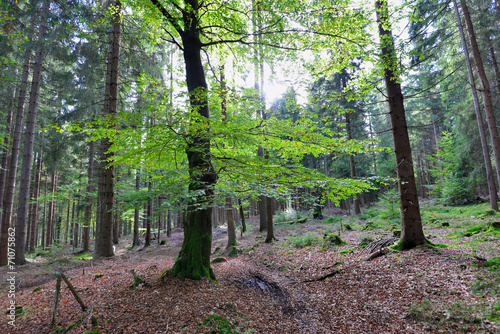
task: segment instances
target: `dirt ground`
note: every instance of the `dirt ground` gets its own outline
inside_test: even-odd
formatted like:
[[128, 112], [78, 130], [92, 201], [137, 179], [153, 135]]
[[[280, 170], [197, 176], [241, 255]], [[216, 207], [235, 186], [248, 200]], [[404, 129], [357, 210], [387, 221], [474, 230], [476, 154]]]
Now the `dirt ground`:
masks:
[[[340, 236], [348, 244], [338, 247], [326, 248], [316, 245], [300, 248], [292, 247], [287, 239], [309, 233], [322, 234], [329, 226], [314, 222], [292, 226], [276, 225], [277, 242], [270, 244], [256, 244], [263, 240], [258, 232], [247, 233], [238, 239], [238, 246], [243, 252], [225, 262], [212, 264], [218, 281], [207, 280], [195, 281], [168, 277], [162, 282], [159, 278], [162, 271], [172, 267], [182, 243], [182, 231], [176, 229], [165, 245], [152, 244], [149, 248], [129, 250], [130, 238], [122, 238], [113, 258], [96, 261], [90, 260], [75, 261], [72, 255], [64, 254], [50, 261], [39, 257], [27, 265], [16, 268], [15, 304], [23, 306], [14, 326], [10, 325], [7, 312], [10, 301], [7, 268], [0, 268], [0, 333], [50, 333], [76, 324], [69, 333], [82, 333], [97, 329], [102, 333], [251, 333], [331, 333], [500, 333], [500, 326], [484, 318], [474, 310], [490, 307], [497, 302], [486, 294], [479, 297], [471, 291], [471, 284], [486, 272], [476, 266], [478, 259], [468, 248], [457, 247], [436, 249], [426, 247], [389, 254], [365, 262], [369, 254], [359, 246], [359, 239], [368, 233], [376, 239], [392, 237], [390, 232], [380, 230], [366, 231], [343, 231]], [[88, 309], [84, 313], [63, 281], [55, 326], [50, 328], [57, 272], [64, 272], [78, 292]], [[227, 233], [222, 227], [214, 230], [213, 248], [215, 257], [221, 256], [227, 241]], [[446, 237], [447, 229], [426, 227], [426, 233], [434, 243], [453, 244]], [[133, 280], [131, 268], [147, 283], [131, 291]], [[487, 245], [484, 256], [499, 250], [498, 240]], [[92, 316], [98, 322], [92, 325]]]

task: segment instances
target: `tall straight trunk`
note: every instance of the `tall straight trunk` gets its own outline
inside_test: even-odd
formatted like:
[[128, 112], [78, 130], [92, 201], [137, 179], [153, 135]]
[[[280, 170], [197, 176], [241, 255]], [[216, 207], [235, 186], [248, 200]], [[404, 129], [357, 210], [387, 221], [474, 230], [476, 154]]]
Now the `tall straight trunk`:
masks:
[[[486, 118], [489, 129], [496, 169], [496, 174], [499, 187], [500, 185], [500, 137], [496, 123], [491, 94], [490, 84], [487, 77], [479, 48], [468, 8], [464, 0], [460, 0], [461, 5], [472, 50], [476, 66], [480, 81], [482, 95], [484, 104], [484, 108], [486, 112]], [[453, 0], [455, 5], [456, 1], [457, 0]]]
[[86, 200], [87, 204], [85, 208], [83, 230], [83, 241], [82, 239], [83, 247], [83, 252], [89, 252], [90, 236], [90, 231], [92, 215], [92, 201], [91, 194], [93, 191], [93, 183], [95, 147], [95, 141], [91, 141], [89, 145], [89, 159], [88, 174], [87, 195]]
[[[352, 139], [351, 119], [351, 115], [349, 111], [345, 114], [346, 120], [346, 128], [349, 141], [350, 140]], [[356, 179], [357, 175], [356, 174], [356, 169], [354, 157], [353, 155], [349, 155], [350, 171], [351, 177], [352, 179]], [[354, 210], [354, 214], [357, 215], [361, 214], [360, 206], [359, 201], [359, 196], [354, 194], [353, 198]], [[347, 80], [345, 76], [343, 76], [342, 79], [342, 85], [343, 89], [346, 89], [347, 85]], [[345, 100], [345, 97], [342, 98]]]
[[167, 232], [167, 236], [169, 239], [172, 235], [172, 211], [170, 210], [168, 210], [167, 219], [167, 228], [166, 226]]
[[48, 181], [48, 175], [49, 174], [45, 173], [44, 201], [43, 212], [42, 226], [41, 243], [42, 249], [45, 249], [46, 243], [47, 220], [47, 201]]
[[9, 163], [9, 149], [12, 131], [12, 120], [13, 110], [18, 89], [14, 89], [14, 94], [13, 98], [9, 103], [7, 107], [7, 111], [5, 129], [5, 135], [3, 143], [3, 151], [1, 156], [0, 171], [0, 225], [1, 221], [4, 195], [5, 186], [7, 178], [7, 170]]
[[[66, 219], [65, 228], [64, 239], [64, 243], [67, 243], [69, 238], [71, 238], [70, 223], [71, 204], [71, 202], [72, 202], [70, 198], [68, 198], [68, 202]], [[74, 222], [73, 218], [72, 221], [73, 222]], [[74, 200], [73, 203], [74, 205]]]
[[[121, 228], [120, 223], [119, 214], [117, 210], [115, 210], [114, 215], [113, 237], [113, 244], [115, 244], [115, 245], [119, 243], [120, 234]], [[116, 205], [118, 206], [119, 204], [117, 201]]]
[[[8, 245], [8, 230], [11, 224], [16, 181], [21, 137], [25, 107], [26, 94], [27, 90], [30, 64], [32, 51], [28, 47], [25, 52], [23, 68], [19, 90], [18, 101], [16, 112], [16, 118], [14, 130], [9, 164], [3, 196], [2, 211], [2, 217], [0, 229], [0, 266], [7, 265], [8, 261], [7, 257]], [[30, 19], [29, 38], [31, 40], [34, 33], [36, 15], [32, 15]]]
[[30, 96], [28, 113], [26, 121], [23, 155], [17, 215], [16, 221], [15, 260], [18, 265], [26, 264], [25, 254], [26, 230], [28, 215], [30, 187], [30, 180], [32, 168], [34, 142], [36, 122], [38, 110], [38, 101], [43, 67], [42, 63], [44, 54], [44, 39], [48, 28], [45, 21], [49, 8], [49, 0], [47, 0], [43, 3], [42, 10], [42, 21], [39, 28], [39, 35], [38, 40], [39, 44], [37, 48], [34, 66]]
[[381, 46], [381, 55], [383, 64], [386, 87], [395, 153], [401, 216], [401, 240], [403, 249], [409, 249], [421, 244], [425, 244], [426, 240], [423, 232], [418, 199], [417, 189], [414, 174], [413, 161], [407, 127], [404, 104], [404, 100], [400, 84], [398, 81], [398, 64], [392, 32], [388, 19], [389, 18], [387, 0], [375, 0], [375, 6]]
[[228, 241], [226, 249], [227, 248], [231, 248], [231, 247], [236, 245], [237, 242], [236, 237], [235, 225], [234, 220], [232, 204], [232, 200], [231, 197], [227, 196], [226, 199], [226, 212], [227, 216], [228, 232]]
[[[113, 159], [114, 154], [110, 152], [111, 142], [108, 138], [104, 138], [101, 143], [101, 158], [99, 184], [98, 190], [99, 196], [99, 230], [96, 238], [94, 258], [109, 257], [114, 255], [113, 248], [113, 211], [115, 167], [109, 164]], [[118, 105], [118, 86], [120, 49], [122, 25], [121, 16], [121, 1], [117, 0], [111, 3], [114, 8], [113, 14], [111, 19], [112, 25], [112, 30], [110, 36], [107, 73], [107, 79], [105, 91], [105, 99], [103, 115], [108, 116], [116, 114]]]
[[[137, 208], [135, 208], [134, 212], [133, 241], [132, 246], [138, 246], [140, 245], [139, 234], [140, 214], [140, 210]], [[140, 171], [136, 169], [136, 182], [135, 186], [137, 193], [140, 189]]]
[[57, 188], [57, 173], [53, 171], [51, 178], [51, 200], [49, 203], [48, 214], [46, 228], [46, 241], [45, 245], [48, 246], [52, 245], [52, 243], [54, 239], [54, 228], [55, 206], [55, 196]]
[[42, 163], [42, 151], [40, 153], [37, 160], [37, 164], [35, 178], [33, 196], [33, 207], [31, 225], [29, 248], [29, 252], [32, 253], [35, 251], [37, 240], [38, 218], [39, 212], [39, 207], [38, 200], [40, 192], [40, 186]]
[[492, 63], [494, 71], [495, 76], [496, 86], [499, 96], [500, 94], [500, 72], [498, 64], [495, 53], [495, 50], [492, 44], [491, 39], [488, 35], [489, 48], [490, 56]]
[[77, 222], [77, 219], [75, 219], [75, 212], [78, 207], [78, 211], [80, 211], [80, 197], [78, 200], [78, 204], [77, 206], [74, 200], [73, 203], [71, 212], [72, 230], [72, 236], [71, 236], [73, 243], [73, 248], [75, 248], [79, 247], [79, 226]]
[[[152, 207], [152, 199], [148, 199], [145, 210], [146, 212], [145, 224], [146, 226], [145, 245], [144, 246], [146, 247], [151, 245], [151, 226], [153, 218]], [[148, 189], [149, 190], [151, 190], [151, 181], [149, 181], [148, 183], [147, 181]]]
[[[474, 77], [464, 32], [463, 31], [460, 15], [456, 0], [453, 0], [456, 18], [459, 31], [461, 38], [462, 47], [464, 52], [466, 64], [468, 72], [469, 82], [472, 92], [475, 111], [480, 137], [481, 144], [488, 183], [488, 188], [490, 200], [490, 207], [494, 210], [499, 211], [497, 189], [494, 178], [489, 150], [484, 129], [482, 115]], [[490, 130], [490, 136], [492, 133]], [[497, 170], [498, 172], [498, 165]]]

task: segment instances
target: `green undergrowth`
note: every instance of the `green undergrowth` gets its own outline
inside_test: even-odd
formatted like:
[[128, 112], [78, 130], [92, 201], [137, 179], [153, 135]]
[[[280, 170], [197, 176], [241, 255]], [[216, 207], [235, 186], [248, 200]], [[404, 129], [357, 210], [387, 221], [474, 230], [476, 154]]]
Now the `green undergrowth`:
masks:
[[224, 317], [217, 315], [213, 314], [204, 317], [202, 322], [198, 324], [197, 333], [218, 334], [247, 334], [256, 332], [254, 329], [245, 329], [247, 322], [239, 323], [238, 319], [231, 321]]

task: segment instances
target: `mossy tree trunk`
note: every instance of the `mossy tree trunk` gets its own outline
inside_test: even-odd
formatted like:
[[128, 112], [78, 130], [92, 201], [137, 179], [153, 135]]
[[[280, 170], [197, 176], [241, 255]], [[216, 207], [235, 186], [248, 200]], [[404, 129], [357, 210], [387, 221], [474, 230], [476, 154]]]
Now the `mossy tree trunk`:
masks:
[[[182, 11], [182, 28], [177, 19], [173, 17], [167, 9], [157, 0], [150, 0], [168, 21], [178, 32], [181, 37], [186, 71], [186, 81], [190, 103], [191, 125], [192, 131], [188, 134], [186, 151], [190, 178], [189, 183], [189, 191], [193, 196], [189, 196], [187, 217], [184, 223], [184, 241], [178, 258], [172, 270], [172, 276], [180, 276], [185, 278], [198, 279], [205, 277], [216, 279], [210, 264], [210, 259], [212, 239], [212, 212], [211, 203], [213, 199], [214, 186], [217, 181], [217, 175], [211, 163], [210, 153], [209, 112], [207, 93], [207, 85], [201, 57], [202, 43], [200, 39], [199, 18], [199, 11], [202, 4], [196, 0], [185, 0], [186, 9]], [[202, 127], [206, 131], [199, 131]]]

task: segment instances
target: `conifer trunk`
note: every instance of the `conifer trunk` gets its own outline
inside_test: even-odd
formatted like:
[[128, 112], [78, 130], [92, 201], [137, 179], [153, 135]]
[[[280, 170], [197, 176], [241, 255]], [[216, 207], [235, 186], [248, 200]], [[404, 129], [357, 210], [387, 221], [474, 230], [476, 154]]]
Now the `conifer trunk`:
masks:
[[42, 165], [42, 151], [40, 153], [37, 160], [37, 164], [34, 184], [33, 199], [33, 207], [31, 219], [31, 228], [29, 238], [30, 239], [29, 246], [29, 253], [34, 253], [37, 241], [38, 220], [39, 212], [39, 207], [38, 200], [40, 192], [40, 185]]
[[[106, 257], [110, 257], [114, 255], [113, 248], [113, 212], [115, 167], [109, 164], [113, 159], [114, 154], [109, 151], [111, 147], [111, 142], [108, 138], [104, 138], [101, 142], [101, 154], [100, 173], [98, 189], [99, 199], [98, 213], [99, 215], [98, 232], [96, 238], [94, 258]], [[116, 114], [118, 106], [118, 94], [119, 64], [122, 23], [121, 19], [122, 11], [122, 6], [120, 0], [112, 1], [113, 14], [111, 19], [112, 27], [109, 46], [107, 73], [107, 79], [105, 91], [105, 100], [103, 114], [109, 116]]]
[[4, 193], [7, 177], [7, 173], [9, 162], [9, 150], [11, 138], [12, 130], [12, 120], [13, 110], [15, 103], [17, 93], [17, 89], [14, 89], [14, 95], [12, 100], [7, 107], [7, 111], [5, 129], [5, 135], [3, 143], [3, 150], [1, 159], [0, 172], [0, 225], [2, 217]]
[[[8, 261], [7, 257], [8, 245], [8, 230], [11, 224], [14, 197], [15, 193], [15, 189], [21, 137], [25, 107], [26, 94], [27, 90], [30, 64], [32, 50], [28, 48], [25, 52], [23, 68], [18, 98], [18, 102], [16, 110], [16, 118], [14, 130], [9, 164], [4, 191], [2, 207], [2, 217], [0, 231], [0, 266], [7, 265]], [[34, 33], [34, 23], [37, 16], [33, 14], [30, 19], [29, 38], [31, 40]]]
[[410, 144], [404, 106], [404, 100], [400, 84], [398, 81], [398, 63], [392, 33], [388, 19], [389, 18], [387, 0], [375, 0], [375, 6], [380, 37], [382, 62], [383, 64], [386, 87], [395, 153], [401, 216], [401, 240], [403, 249], [409, 249], [421, 244], [425, 244], [426, 240], [423, 232], [421, 219]]
[[[133, 240], [132, 247], [141, 245], [140, 244], [139, 235], [139, 227], [140, 219], [139, 215], [140, 211], [138, 208], [135, 208], [134, 213]], [[136, 169], [136, 181], [135, 188], [137, 192], [140, 190], [140, 171]]]
[[483, 62], [477, 41], [473, 25], [468, 8], [464, 0], [460, 0], [461, 5], [472, 50], [478, 74], [481, 87], [481, 93], [483, 98], [484, 106], [486, 113], [486, 118], [489, 129], [493, 153], [496, 169], [496, 174], [499, 187], [500, 185], [500, 137], [497, 126], [491, 96], [491, 88], [485, 71]]
[[51, 200], [49, 203], [48, 214], [46, 226], [46, 241], [45, 246], [49, 246], [52, 245], [54, 238], [54, 228], [55, 206], [55, 196], [57, 188], [57, 181], [58, 177], [56, 172], [53, 172], [51, 178]]
[[499, 210], [498, 201], [497, 189], [494, 178], [489, 150], [484, 129], [483, 120], [473, 72], [469, 56], [469, 52], [467, 46], [466, 41], [456, 0], [453, 0], [458, 29], [461, 37], [461, 42], [465, 57], [465, 60], [468, 72], [469, 82], [472, 92], [475, 111], [480, 137], [481, 144], [488, 183], [488, 187], [490, 200], [490, 207], [497, 212]]
[[90, 234], [90, 230], [92, 215], [92, 201], [91, 194], [93, 190], [93, 183], [95, 147], [95, 141], [91, 141], [89, 147], [89, 157], [88, 176], [87, 193], [86, 200], [87, 204], [85, 208], [84, 218], [83, 233], [82, 244], [83, 242], [83, 252], [89, 252]]
[[44, 40], [47, 29], [46, 16], [47, 16], [50, 2], [46, 0], [42, 7], [42, 21], [39, 28], [39, 36], [38, 40], [39, 44], [36, 53], [30, 96], [28, 113], [26, 123], [23, 153], [18, 208], [15, 227], [16, 231], [15, 242], [15, 258], [16, 264], [21, 265], [26, 263], [25, 255], [26, 233], [26, 229], [28, 217], [30, 188], [30, 184], [33, 161], [33, 154], [36, 122], [38, 110], [38, 101], [43, 69], [42, 65], [44, 53]]

